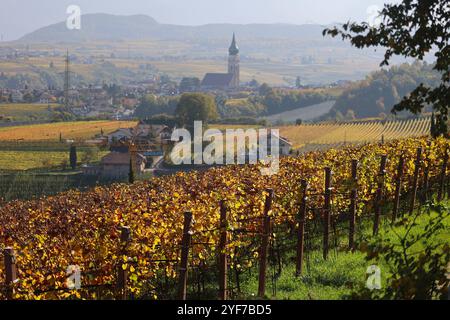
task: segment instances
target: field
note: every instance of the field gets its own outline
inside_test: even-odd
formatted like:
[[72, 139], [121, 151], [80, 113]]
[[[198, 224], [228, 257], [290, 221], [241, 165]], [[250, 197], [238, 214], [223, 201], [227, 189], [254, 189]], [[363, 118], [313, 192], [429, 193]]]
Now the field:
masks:
[[[218, 257], [229, 256], [230, 287], [245, 289], [241, 281], [246, 276], [255, 277], [254, 266], [269, 257], [270, 270], [267, 274], [267, 283], [279, 281], [280, 288], [288, 290], [286, 274], [281, 278], [286, 261], [279, 257], [295, 248], [300, 223], [306, 223], [305, 249], [310, 255], [305, 265], [314, 265], [312, 277], [307, 277], [309, 271], [305, 270], [304, 282], [322, 284], [329, 279], [337, 279], [337, 285], [348, 287], [346, 280], [357, 278], [356, 273], [348, 273], [348, 277], [341, 277], [346, 261], [357, 270], [363, 271], [362, 265], [350, 257], [338, 243], [339, 235], [348, 235], [350, 191], [356, 190], [358, 205], [351, 210], [359, 228], [365, 220], [371, 227], [382, 218], [392, 219], [392, 211], [381, 208], [380, 203], [392, 203], [394, 196], [402, 199], [399, 215], [409, 213], [409, 195], [418, 188], [414, 181], [421, 181], [416, 204], [412, 209], [418, 208], [424, 196], [438, 190], [444, 190], [446, 173], [443, 160], [448, 158], [449, 141], [442, 138], [428, 142], [426, 138], [400, 140], [381, 145], [377, 143], [281, 159], [279, 173], [270, 176], [262, 175], [263, 165], [214, 168], [204, 172], [191, 172], [129, 184], [116, 184], [83, 192], [75, 190], [32, 201], [17, 201], [3, 204], [0, 209], [0, 244], [16, 249], [20, 280], [15, 286], [14, 297], [20, 299], [74, 299], [127, 298], [130, 294], [137, 299], [164, 299], [177, 297], [176, 288], [177, 279], [184, 279], [183, 270], [189, 269], [188, 292], [190, 298], [212, 297], [217, 294]], [[83, 273], [83, 288], [79, 290], [64, 290], [67, 265], [78, 265]], [[316, 252], [322, 250], [325, 258], [340, 255], [344, 256], [335, 274], [332, 269], [327, 275], [319, 266], [323, 261]], [[428, 190], [423, 186], [424, 172], [415, 170], [417, 147], [423, 148], [425, 156], [418, 164], [427, 167]], [[404, 157], [403, 182], [398, 189], [397, 170], [399, 157]], [[351, 178], [351, 164], [353, 159], [358, 159], [357, 180]], [[386, 171], [379, 175], [381, 155], [387, 155]], [[308, 296], [306, 291], [303, 297], [309, 298], [340, 297], [333, 294]], [[242, 298], [243, 291], [230, 289], [233, 297]], [[309, 184], [308, 190], [299, 186], [300, 179], [305, 179]], [[325, 179], [325, 167], [332, 171], [332, 178]], [[117, 277], [126, 277], [130, 280], [126, 283], [116, 282]], [[222, 240], [221, 233], [229, 240], [225, 246]], [[266, 291], [257, 295], [274, 297]], [[308, 203], [299, 207], [299, 198]], [[380, 192], [384, 199], [373, 197]], [[285, 272], [292, 273], [292, 269], [284, 268]], [[190, 217], [194, 217], [195, 223], [191, 224]], [[182, 237], [186, 241], [180, 246]], [[128, 293], [122, 290], [125, 285]]]
[[290, 140], [293, 144], [293, 148], [300, 148], [308, 144], [319, 145], [327, 145], [351, 143], [359, 143], [380, 141], [384, 138], [385, 141], [411, 137], [417, 137], [429, 135], [431, 123], [429, 118], [421, 118], [419, 119], [404, 120], [383, 122], [381, 121], [357, 122], [341, 124], [335, 123], [309, 124], [297, 126], [288, 126], [280, 127], [280, 134]]
[[[16, 171], [38, 169], [49, 169], [57, 167], [57, 168], [62, 169], [63, 163], [68, 167], [69, 159], [69, 148], [67, 145], [67, 151], [0, 151], [0, 170]], [[96, 162], [100, 160], [102, 156], [106, 155], [107, 152], [103, 151], [95, 154], [95, 157], [89, 161], [92, 162]], [[84, 159], [86, 155], [86, 151], [80, 151], [76, 153], [79, 160]]]
[[0, 104], [0, 118], [8, 119], [19, 122], [24, 121], [31, 121], [48, 120], [51, 116], [51, 110], [58, 105], [53, 104], [47, 105], [49, 104]]
[[[273, 126], [280, 130], [280, 135], [287, 138], [293, 144], [293, 148], [297, 149], [314, 146], [333, 146], [347, 144], [355, 144], [371, 142], [377, 142], [383, 139], [387, 141], [395, 139], [428, 136], [430, 132], [431, 121], [430, 118], [421, 118], [417, 119], [389, 121], [384, 122], [379, 120], [362, 121], [358, 121], [346, 123], [325, 123], [281, 126]], [[211, 125], [211, 128], [216, 128], [221, 130], [230, 129], [241, 129], [258, 128], [261, 126], [251, 125], [224, 125]], [[291, 120], [295, 122], [295, 118], [291, 114]]]
[[[210, 41], [201, 40], [197, 41], [149, 41], [85, 42], [81, 44], [69, 45], [69, 51], [81, 59], [72, 61], [72, 72], [83, 77], [85, 81], [101, 83], [115, 76], [123, 80], [134, 80], [129, 71], [134, 72], [134, 76], [146, 74], [139, 68], [143, 65], [149, 64], [160, 73], [165, 73], [178, 80], [185, 76], [202, 78], [208, 72], [226, 72], [227, 50], [230, 38]], [[276, 85], [294, 84], [296, 77], [300, 75], [305, 83], [330, 83], [341, 79], [358, 80], [363, 79], [366, 74], [377, 69], [381, 56], [377, 53], [370, 52], [362, 53], [358, 50], [331, 43], [328, 45], [311, 48], [308, 42], [276, 39], [254, 40], [256, 39], [240, 39], [242, 59], [241, 64], [241, 79], [246, 82], [254, 79], [261, 83]], [[27, 74], [35, 78], [39, 77], [39, 71], [51, 72], [57, 74], [64, 71], [64, 54], [69, 44], [48, 44], [34, 44], [31, 49], [46, 52], [51, 51], [58, 52], [61, 56], [47, 57], [31, 57], [24, 59], [0, 61], [0, 68], [6, 75]], [[304, 64], [301, 58], [314, 56], [314, 63]], [[94, 64], [85, 64], [81, 61], [87, 57], [94, 57]], [[115, 65], [114, 72], [110, 73], [109, 66], [102, 66], [106, 62]], [[21, 44], [13, 44], [19, 50], [26, 50]], [[54, 65], [53, 71], [48, 67], [51, 61]], [[103, 79], [98, 76], [104, 72]], [[332, 54], [333, 59], [329, 59]]]
[[85, 121], [81, 122], [66, 122], [23, 126], [0, 128], [0, 141], [24, 140], [27, 141], [59, 141], [60, 135], [61, 133], [63, 139], [71, 139], [75, 140], [90, 139], [99, 134], [100, 134], [103, 129], [104, 135], [114, 131], [119, 128], [127, 128], [136, 126], [136, 122], [128, 121]]
[[334, 105], [335, 101], [327, 101], [322, 103], [306, 107], [288, 111], [281, 113], [269, 116], [260, 118], [265, 119], [271, 123], [275, 124], [280, 121], [287, 123], [294, 123], [298, 119], [305, 121], [309, 121], [319, 117], [329, 112]]
[[[67, 122], [9, 127], [0, 128], [0, 170], [28, 170], [58, 168], [63, 168], [63, 163], [67, 163], [69, 159], [69, 144], [59, 143], [60, 133], [64, 140], [74, 140], [78, 141], [90, 139], [102, 132], [107, 134], [119, 128], [126, 128], [135, 126], [136, 122], [126, 121], [89, 121], [84, 122]], [[96, 162], [108, 152], [96, 150], [88, 153], [90, 157], [89, 161]], [[86, 157], [88, 148], [80, 148], [78, 151], [78, 160], [81, 161]]]

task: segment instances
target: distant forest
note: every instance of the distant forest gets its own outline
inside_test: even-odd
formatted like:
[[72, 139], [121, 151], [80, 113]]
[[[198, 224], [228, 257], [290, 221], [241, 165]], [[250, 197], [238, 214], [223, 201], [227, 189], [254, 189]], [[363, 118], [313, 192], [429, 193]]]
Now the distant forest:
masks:
[[398, 66], [394, 66], [387, 70], [383, 70], [371, 73], [365, 80], [355, 83], [339, 97], [328, 115], [329, 118], [344, 118], [350, 120], [353, 118], [384, 117], [390, 114], [394, 105], [401, 101], [401, 99], [422, 83], [427, 86], [434, 87], [438, 85], [440, 77], [438, 73], [432, 70], [433, 65], [416, 62], [412, 64], [403, 64]]

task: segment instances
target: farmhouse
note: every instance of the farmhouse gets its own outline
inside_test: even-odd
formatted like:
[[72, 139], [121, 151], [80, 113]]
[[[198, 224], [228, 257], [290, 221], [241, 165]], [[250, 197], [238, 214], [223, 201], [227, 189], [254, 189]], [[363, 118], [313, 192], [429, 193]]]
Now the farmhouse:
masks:
[[[101, 159], [100, 170], [100, 174], [105, 177], [112, 178], [124, 178], [128, 176], [130, 169], [130, 153], [116, 152], [112, 152], [105, 156]], [[140, 154], [136, 154], [136, 157], [133, 170], [137, 174], [143, 174], [147, 160], [144, 156]]]
[[[100, 176], [104, 178], [113, 179], [122, 179], [127, 177], [130, 171], [130, 153], [128, 152], [128, 148], [123, 149], [117, 148], [112, 148], [113, 151], [108, 154], [101, 159], [100, 165], [85, 165], [81, 167], [83, 174], [87, 175], [91, 175]], [[137, 153], [135, 156], [135, 161], [133, 169], [135, 174], [139, 175], [143, 173], [147, 162], [146, 157], [141, 154]]]

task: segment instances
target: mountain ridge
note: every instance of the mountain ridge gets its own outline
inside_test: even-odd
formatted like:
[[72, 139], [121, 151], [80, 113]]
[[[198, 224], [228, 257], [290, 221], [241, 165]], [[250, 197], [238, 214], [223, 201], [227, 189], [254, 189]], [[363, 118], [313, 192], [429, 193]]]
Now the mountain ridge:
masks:
[[125, 16], [99, 13], [81, 15], [81, 30], [68, 30], [65, 21], [43, 27], [29, 33], [17, 40], [19, 42], [77, 42], [93, 40], [139, 40], [148, 39], [171, 40], [185, 40], [203, 38], [208, 39], [229, 37], [232, 32], [238, 33], [241, 38], [289, 38], [307, 40], [318, 40], [323, 39], [321, 32], [326, 26], [315, 24], [305, 24], [301, 25], [280, 23], [270, 24], [255, 23], [249, 24], [214, 23], [196, 26], [168, 24], [161, 24], [148, 15], [140, 14]]

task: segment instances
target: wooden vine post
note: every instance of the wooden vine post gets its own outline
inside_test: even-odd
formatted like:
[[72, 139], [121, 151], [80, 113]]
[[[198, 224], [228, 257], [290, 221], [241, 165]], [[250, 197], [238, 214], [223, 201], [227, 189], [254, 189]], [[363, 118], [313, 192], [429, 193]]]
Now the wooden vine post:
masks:
[[413, 214], [415, 206], [417, 196], [418, 184], [420, 170], [422, 153], [422, 149], [420, 146], [418, 149], [417, 147], [417, 152], [415, 165], [415, 169], [414, 173], [412, 191], [411, 196], [411, 200], [409, 214]]
[[441, 170], [439, 186], [438, 197], [438, 201], [443, 201], [445, 182], [446, 178], [446, 174], [448, 163], [449, 157], [448, 150], [446, 150], [443, 161]]
[[387, 159], [387, 155], [382, 155], [381, 159], [380, 168], [378, 175], [378, 186], [376, 194], [375, 213], [374, 217], [373, 234], [375, 235], [378, 233], [381, 214], [383, 203], [383, 192], [385, 183], [386, 167]]
[[227, 243], [227, 209], [225, 200], [220, 201], [220, 227], [219, 252], [219, 300], [227, 300], [227, 266], [228, 266], [226, 249]]
[[358, 179], [357, 175], [358, 165], [358, 160], [354, 159], [353, 161], [352, 159], [351, 178], [352, 187], [351, 192], [351, 199], [349, 211], [349, 250], [354, 250], [354, 240], [356, 224], [357, 203], [358, 189]]
[[424, 203], [428, 200], [429, 196], [428, 197], [429, 189], [429, 176], [430, 166], [429, 155], [431, 148], [431, 141], [428, 141], [427, 146], [426, 153], [425, 151], [424, 168], [424, 176], [422, 192], [421, 197], [422, 203]]
[[329, 242], [331, 219], [331, 198], [332, 186], [331, 188], [332, 173], [331, 168], [327, 167], [325, 170], [325, 187], [324, 220], [323, 244], [323, 258], [326, 260], [328, 256], [329, 248]]
[[17, 273], [16, 258], [15, 253], [13, 248], [9, 247], [8, 247], [4, 249], [4, 255], [5, 275], [6, 295], [6, 299], [9, 300], [13, 300], [14, 296], [14, 290], [13, 286], [14, 284], [17, 280]]
[[270, 218], [269, 213], [271, 209], [273, 197], [273, 189], [268, 189], [265, 191], [269, 194], [266, 196], [264, 209], [262, 237], [261, 245], [259, 255], [260, 260], [259, 267], [259, 275], [258, 292], [258, 296], [262, 298], [265, 296], [266, 286], [266, 282], [267, 260], [269, 243], [270, 235]]
[[392, 224], [396, 221], [398, 214], [400, 203], [400, 197], [404, 172], [404, 158], [402, 155], [399, 160], [396, 177], [396, 183], [394, 199], [394, 204], [392, 216]]
[[297, 243], [297, 250], [296, 273], [297, 277], [302, 274], [303, 268], [304, 244], [305, 223], [306, 219], [307, 205], [307, 199], [308, 201], [307, 194], [308, 184], [306, 180], [301, 180], [301, 199], [300, 208], [298, 216]]
[[128, 280], [128, 274], [129, 266], [123, 263], [122, 257], [127, 255], [127, 249], [129, 242], [131, 239], [131, 232], [130, 228], [126, 226], [122, 226], [120, 230], [121, 230], [120, 241], [120, 258], [119, 263], [117, 267], [117, 280], [116, 284], [117, 290], [117, 297], [122, 300], [126, 300], [128, 296], [127, 284]]
[[191, 211], [184, 213], [184, 221], [182, 241], [181, 248], [181, 258], [179, 270], [178, 296], [178, 300], [186, 300], [187, 290], [188, 263], [190, 244], [191, 246], [191, 237], [192, 239], [191, 230], [192, 222], [193, 220]]

